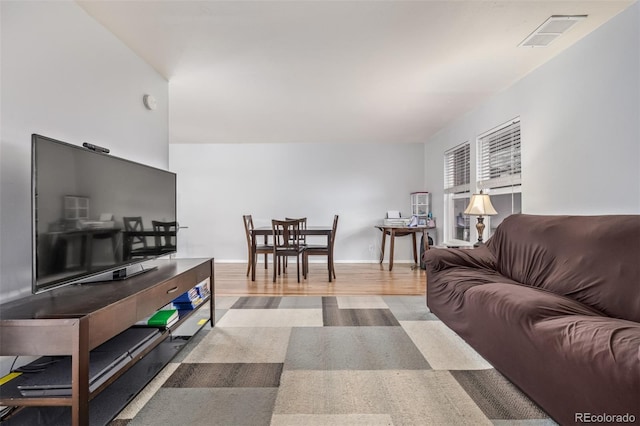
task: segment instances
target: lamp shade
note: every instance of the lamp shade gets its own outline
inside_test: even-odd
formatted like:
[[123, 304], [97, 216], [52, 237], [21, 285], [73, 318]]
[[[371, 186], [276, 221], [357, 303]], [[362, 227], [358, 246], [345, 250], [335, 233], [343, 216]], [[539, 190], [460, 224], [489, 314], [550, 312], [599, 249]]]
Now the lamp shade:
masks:
[[476, 215], [480, 216], [487, 215], [496, 215], [497, 213], [493, 206], [491, 202], [488, 194], [484, 194], [481, 192], [478, 194], [473, 194], [469, 204], [465, 210], [463, 214], [472, 215]]

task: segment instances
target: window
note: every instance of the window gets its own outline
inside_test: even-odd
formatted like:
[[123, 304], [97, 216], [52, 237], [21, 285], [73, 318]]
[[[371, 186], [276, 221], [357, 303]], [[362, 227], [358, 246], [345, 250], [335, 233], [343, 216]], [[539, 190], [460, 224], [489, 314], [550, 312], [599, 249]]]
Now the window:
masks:
[[470, 241], [469, 225], [470, 221], [468, 216], [463, 215], [463, 212], [467, 206], [470, 200], [470, 143], [466, 142], [452, 149], [445, 152], [444, 159], [444, 165], [445, 175], [444, 179], [445, 185], [444, 191], [445, 195], [445, 232], [444, 241], [457, 240]]
[[478, 140], [478, 188], [483, 189], [520, 185], [521, 171], [521, 157], [520, 120], [516, 119], [480, 136]]
[[501, 223], [503, 219], [511, 214], [521, 212], [521, 152], [520, 119], [516, 118], [483, 134], [478, 138], [477, 187], [490, 195], [492, 203], [499, 215], [488, 217], [485, 222], [489, 231], [488, 236], [492, 235], [496, 227]]

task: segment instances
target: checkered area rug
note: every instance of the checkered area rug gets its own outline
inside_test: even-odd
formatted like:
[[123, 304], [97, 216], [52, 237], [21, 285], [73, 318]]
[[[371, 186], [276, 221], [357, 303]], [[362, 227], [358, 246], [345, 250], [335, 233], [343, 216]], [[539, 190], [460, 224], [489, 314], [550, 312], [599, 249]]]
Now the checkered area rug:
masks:
[[521, 425], [534, 426], [556, 424], [538, 407], [494, 369], [460, 338], [428, 311], [423, 296], [378, 296], [322, 297], [297, 296], [293, 297], [216, 297], [216, 328], [203, 328], [177, 356], [110, 425], [115, 426], [158, 425]]

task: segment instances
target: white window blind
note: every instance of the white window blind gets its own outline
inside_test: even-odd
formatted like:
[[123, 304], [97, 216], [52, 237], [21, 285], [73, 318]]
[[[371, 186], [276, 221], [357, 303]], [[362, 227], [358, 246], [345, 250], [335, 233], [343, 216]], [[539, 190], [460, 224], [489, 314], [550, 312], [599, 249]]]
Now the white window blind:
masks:
[[445, 152], [445, 163], [444, 167], [445, 171], [445, 193], [458, 193], [470, 191], [470, 144], [467, 142]]
[[496, 188], [521, 184], [521, 153], [520, 120], [515, 119], [479, 137], [478, 142], [478, 187], [481, 189]]

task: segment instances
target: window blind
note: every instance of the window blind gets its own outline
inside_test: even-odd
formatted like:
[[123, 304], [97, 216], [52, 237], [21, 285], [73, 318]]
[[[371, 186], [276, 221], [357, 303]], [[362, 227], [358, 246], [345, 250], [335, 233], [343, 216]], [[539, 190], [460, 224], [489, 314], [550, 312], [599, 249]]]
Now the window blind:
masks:
[[470, 191], [470, 144], [467, 142], [445, 152], [445, 163], [444, 167], [445, 173], [445, 193], [458, 193]]
[[521, 153], [520, 120], [515, 119], [479, 137], [478, 142], [478, 188], [483, 189], [494, 188], [517, 185], [521, 184]]

